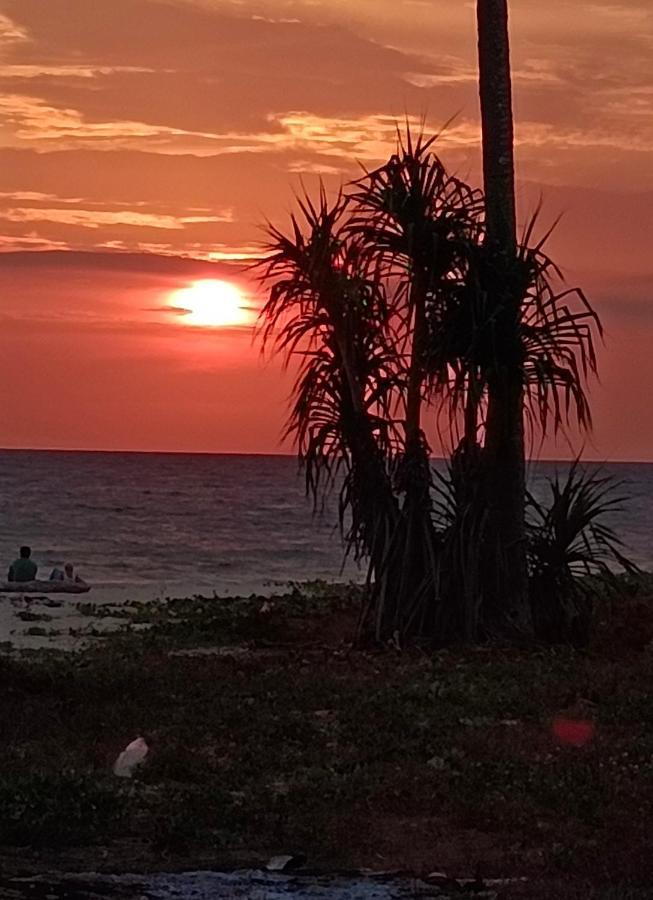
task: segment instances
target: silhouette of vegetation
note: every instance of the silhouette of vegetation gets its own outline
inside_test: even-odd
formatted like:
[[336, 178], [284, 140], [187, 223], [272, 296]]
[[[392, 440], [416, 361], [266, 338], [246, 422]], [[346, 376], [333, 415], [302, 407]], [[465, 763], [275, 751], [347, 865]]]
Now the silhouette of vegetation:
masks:
[[[528, 226], [513, 258], [499, 257], [487, 240], [484, 194], [447, 173], [430, 140], [407, 133], [388, 162], [354, 182], [331, 203], [323, 187], [316, 199], [301, 197], [288, 234], [269, 225], [269, 244], [258, 271], [270, 290], [261, 318], [262, 341], [299, 365], [287, 433], [294, 440], [305, 471], [307, 489], [316, 505], [338, 484], [340, 521], [348, 550], [368, 562], [368, 603], [361, 622], [378, 640], [423, 638], [440, 643], [506, 634], [504, 610], [497, 609], [497, 582], [488, 577], [488, 558], [497, 551], [490, 484], [497, 475], [488, 448], [493, 379], [502, 366], [515, 364], [522, 374], [522, 408], [533, 440], [573, 425], [591, 427], [586, 379], [597, 370], [594, 341], [600, 330], [599, 320], [581, 290], [566, 288], [558, 269], [544, 252], [544, 240], [534, 241], [537, 216]], [[556, 529], [563, 495], [583, 517], [576, 536], [584, 541], [590, 568], [625, 561], [598, 519], [609, 506], [603, 482], [579, 481], [576, 471], [567, 486], [553, 485], [553, 508], [532, 507], [541, 520], [539, 544], [530, 532], [530, 574], [535, 593], [526, 617], [546, 639], [570, 639], [569, 622], [561, 609], [576, 596], [572, 569], [537, 566], [533, 561], [545, 545], [561, 539]], [[430, 462], [429, 428], [451, 449], [449, 477], [435, 480]], [[519, 313], [517, 336], [505, 332], [497, 299], [497, 283]], [[545, 582], [557, 591], [545, 626], [541, 613]]]
[[[369, 561], [369, 603], [361, 621], [380, 640], [420, 637], [445, 643], [494, 636], [570, 640], [580, 603], [569, 568], [536, 562], [547, 544], [556, 545], [561, 491], [587, 519], [577, 535], [590, 536], [587, 553], [604, 567], [605, 558], [625, 564], [616, 544], [595, 523], [609, 505], [595, 483], [573, 477], [563, 490], [554, 483], [551, 511], [537, 507], [542, 534], [539, 544], [526, 524], [525, 431], [535, 440], [572, 424], [587, 430], [592, 423], [586, 391], [587, 377], [596, 372], [595, 340], [601, 324], [581, 291], [565, 287], [559, 270], [534, 239], [537, 214], [518, 241], [515, 205], [514, 146], [507, 0], [478, 0], [477, 11], [484, 193], [449, 175], [423, 134], [414, 140], [409, 128], [388, 162], [355, 182], [331, 204], [322, 187], [317, 201], [302, 197], [288, 236], [272, 225], [260, 275], [270, 290], [262, 315], [262, 341], [300, 364], [287, 434], [294, 439], [312, 499], [318, 505], [340, 474], [340, 522], [348, 550]], [[448, 479], [435, 487], [427, 435], [436, 426], [451, 455]], [[542, 608], [545, 582], [557, 594], [544, 615]]]
[[599, 588], [601, 593], [621, 593], [624, 588], [612, 569], [616, 561], [626, 572], [636, 575], [636, 569], [623, 554], [623, 544], [605, 521], [607, 515], [620, 507], [624, 499], [618, 492], [618, 485], [608, 477], [582, 469], [576, 460], [563, 479], [557, 475], [549, 481], [550, 504], [539, 503], [529, 492], [527, 499], [528, 519], [528, 547], [531, 603], [537, 633], [552, 642], [562, 638], [577, 646], [588, 644], [593, 604], [592, 598]]

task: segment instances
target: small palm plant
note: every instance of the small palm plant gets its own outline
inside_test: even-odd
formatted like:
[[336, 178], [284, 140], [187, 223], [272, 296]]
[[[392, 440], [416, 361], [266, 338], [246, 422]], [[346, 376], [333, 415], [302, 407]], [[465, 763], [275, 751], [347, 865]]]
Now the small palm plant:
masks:
[[622, 543], [605, 519], [622, 507], [625, 498], [620, 492], [620, 486], [609, 477], [581, 468], [578, 459], [563, 478], [557, 474], [548, 482], [549, 503], [539, 502], [530, 492], [527, 497], [528, 527], [528, 548], [531, 602], [538, 636], [550, 642], [567, 642], [583, 646], [589, 638], [593, 596], [599, 583], [603, 588], [614, 589], [619, 585], [614, 571], [621, 569], [634, 575], [637, 569], [624, 555]]

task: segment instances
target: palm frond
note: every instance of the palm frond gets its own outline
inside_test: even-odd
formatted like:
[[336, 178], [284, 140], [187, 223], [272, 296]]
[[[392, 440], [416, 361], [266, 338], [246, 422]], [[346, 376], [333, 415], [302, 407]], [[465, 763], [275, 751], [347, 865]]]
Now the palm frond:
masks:
[[305, 472], [306, 488], [316, 506], [322, 503], [340, 475], [340, 523], [349, 547], [357, 554], [370, 556], [374, 551], [380, 519], [393, 513], [394, 506], [387, 463], [395, 454], [396, 436], [393, 422], [395, 371], [384, 286], [373, 261], [362, 257], [360, 246], [343, 227], [348, 202], [340, 194], [331, 205], [322, 189], [317, 204], [307, 197], [299, 198], [299, 216], [292, 216], [289, 235], [269, 225], [267, 252], [259, 267], [260, 278], [270, 289], [261, 313], [260, 327], [263, 343], [272, 341], [275, 351], [299, 363], [285, 436], [292, 436]]

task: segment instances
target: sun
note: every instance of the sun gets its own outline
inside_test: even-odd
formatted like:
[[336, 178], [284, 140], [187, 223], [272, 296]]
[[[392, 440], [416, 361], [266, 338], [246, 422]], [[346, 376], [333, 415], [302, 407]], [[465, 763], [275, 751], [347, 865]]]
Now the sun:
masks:
[[235, 284], [227, 281], [210, 279], [198, 281], [186, 288], [180, 289], [172, 293], [168, 300], [170, 307], [183, 312], [183, 323], [196, 326], [229, 327], [248, 325], [252, 324], [254, 316], [247, 306], [245, 295]]

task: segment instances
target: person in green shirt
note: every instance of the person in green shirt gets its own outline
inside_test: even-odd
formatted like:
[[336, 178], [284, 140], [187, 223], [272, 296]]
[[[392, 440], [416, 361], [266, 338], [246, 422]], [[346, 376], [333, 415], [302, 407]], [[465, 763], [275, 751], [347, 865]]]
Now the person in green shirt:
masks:
[[28, 545], [20, 548], [20, 557], [14, 561], [9, 568], [8, 577], [8, 582], [19, 582], [23, 583], [33, 581], [36, 577], [38, 567], [35, 562], [31, 559], [31, 549]]

